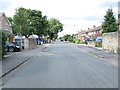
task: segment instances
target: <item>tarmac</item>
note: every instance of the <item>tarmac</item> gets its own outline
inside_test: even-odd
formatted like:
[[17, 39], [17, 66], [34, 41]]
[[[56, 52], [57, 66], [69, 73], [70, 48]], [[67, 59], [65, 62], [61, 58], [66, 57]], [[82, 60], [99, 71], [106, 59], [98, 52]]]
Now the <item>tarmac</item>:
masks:
[[[3, 77], [18, 67], [27, 61], [31, 58], [35, 56], [35, 54], [36, 56], [38, 52], [40, 52], [44, 51], [45, 47], [46, 49], [48, 45], [49, 46], [51, 44], [46, 44], [38, 46], [38, 48], [29, 50], [22, 50], [21, 52], [17, 52], [9, 54], [10, 55], [5, 55], [2, 61], [0, 61], [1, 64], [2, 62], [2, 67], [0, 67], [0, 69], [2, 70], [2, 74], [1, 72], [0, 77]], [[70, 43], [70, 44], [83, 51], [92, 55], [96, 57], [101, 58], [101, 60], [103, 60], [113, 65], [118, 67], [118, 56], [117, 54], [105, 51], [100, 48], [90, 47], [86, 45], [82, 44], [76, 44]]]

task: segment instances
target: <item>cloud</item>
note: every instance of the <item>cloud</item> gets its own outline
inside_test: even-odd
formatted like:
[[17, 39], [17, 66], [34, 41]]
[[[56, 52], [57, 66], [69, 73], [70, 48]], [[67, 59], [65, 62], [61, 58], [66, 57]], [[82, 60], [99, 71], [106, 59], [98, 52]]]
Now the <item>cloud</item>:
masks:
[[[117, 18], [118, 8], [115, 6], [118, 4], [118, 0], [4, 0], [4, 2], [11, 3], [11, 5], [7, 5], [7, 3], [5, 7], [2, 6], [3, 10], [6, 14], [8, 16], [13, 16], [15, 13], [15, 9], [22, 6], [22, 7], [30, 9], [36, 9], [42, 11], [43, 15], [47, 15], [49, 19], [50, 18], [54, 17], [59, 19], [64, 25], [64, 33], [75, 33], [79, 30], [85, 30], [89, 27], [92, 27], [94, 25], [99, 26], [97, 25], [101, 25], [101, 23], [103, 20], [107, 10], [111, 5], [113, 6], [113, 10]], [[76, 25], [78, 29], [78, 30], [74, 27], [72, 26]], [[1, 3], [1, 0], [0, 1]], [[6, 8], [8, 9], [5, 9]]]
[[97, 16], [99, 17], [95, 16], [88, 16], [82, 19], [90, 21], [96, 21], [101, 22], [103, 19], [103, 17]]
[[7, 9], [11, 6], [11, 2], [10, 4], [11, 0], [0, 0], [0, 9], [1, 11], [5, 11]]
[[114, 8], [118, 8], [118, 1], [114, 1], [116, 2], [105, 2], [100, 5], [100, 7], [105, 7], [112, 8], [110, 7]]

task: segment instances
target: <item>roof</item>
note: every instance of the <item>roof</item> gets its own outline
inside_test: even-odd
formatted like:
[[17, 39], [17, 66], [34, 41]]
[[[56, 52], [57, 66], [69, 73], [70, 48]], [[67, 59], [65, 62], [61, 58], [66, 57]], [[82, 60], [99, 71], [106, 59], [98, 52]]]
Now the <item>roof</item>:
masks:
[[14, 37], [14, 34], [9, 31], [5, 30], [4, 31], [7, 36], [11, 36]]
[[86, 31], [85, 30], [78, 33], [76, 34], [84, 34], [89, 32], [101, 30], [102, 28], [102, 26], [98, 26], [98, 27], [93, 28]]
[[29, 38], [35, 39], [39, 37], [38, 36], [33, 34], [34, 35], [30, 35]]
[[102, 29], [102, 26], [100, 26], [87, 30], [87, 32], [96, 31], [97, 31]]
[[8, 23], [11, 25], [11, 24], [4, 12], [0, 12], [0, 17], [3, 16], [4, 16]]
[[3, 13], [0, 13], [0, 17], [3, 16]]
[[[15, 39], [21, 39], [21, 36], [17, 36], [19, 35], [15, 36]], [[26, 36], [22, 36], [22, 39], [26, 38], [24, 37]]]

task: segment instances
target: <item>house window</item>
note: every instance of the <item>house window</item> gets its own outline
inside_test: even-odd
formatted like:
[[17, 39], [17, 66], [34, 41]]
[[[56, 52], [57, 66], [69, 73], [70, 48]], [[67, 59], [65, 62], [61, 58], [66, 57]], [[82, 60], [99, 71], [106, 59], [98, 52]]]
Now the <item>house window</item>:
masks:
[[0, 29], [2, 29], [2, 23], [0, 21]]
[[5, 24], [5, 30], [8, 30], [8, 24]]

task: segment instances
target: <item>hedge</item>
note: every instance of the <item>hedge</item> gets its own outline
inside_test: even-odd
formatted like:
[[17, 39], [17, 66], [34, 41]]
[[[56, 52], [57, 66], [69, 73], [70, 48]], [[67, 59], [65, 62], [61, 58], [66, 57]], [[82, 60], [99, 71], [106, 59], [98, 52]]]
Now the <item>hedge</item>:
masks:
[[6, 51], [5, 50], [5, 46], [7, 38], [6, 34], [1, 30], [0, 31], [0, 56], [4, 57], [3, 56], [5, 55]]

